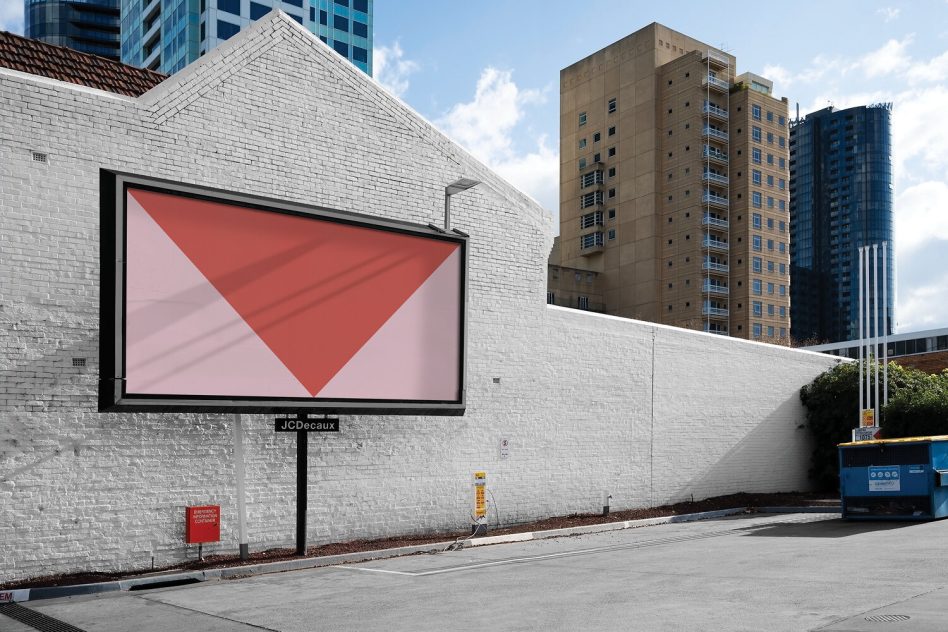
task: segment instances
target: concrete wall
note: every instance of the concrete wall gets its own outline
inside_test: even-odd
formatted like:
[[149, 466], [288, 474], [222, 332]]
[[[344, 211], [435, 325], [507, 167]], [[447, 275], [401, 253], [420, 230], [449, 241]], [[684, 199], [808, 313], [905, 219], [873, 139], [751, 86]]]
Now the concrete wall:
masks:
[[[468, 410], [464, 418], [342, 417], [342, 433], [312, 438], [310, 449], [310, 538], [313, 543], [460, 528], [469, 523], [472, 471], [487, 469], [496, 512], [503, 523], [599, 508], [604, 489], [613, 493], [613, 507], [624, 508], [731, 492], [804, 489], [808, 454], [797, 390], [836, 360], [824, 356], [545, 306], [546, 260], [552, 239], [549, 215], [480, 164], [284, 15], [266, 18], [138, 100], [0, 69], [0, 253], [0, 581], [58, 572], [141, 568], [196, 556], [183, 545], [183, 508], [190, 504], [220, 503], [223, 514], [223, 542], [204, 550], [237, 550], [231, 415], [96, 413], [98, 366], [98, 183], [103, 168], [423, 223], [441, 219], [444, 184], [464, 175], [485, 183], [453, 199], [455, 226], [471, 234]], [[293, 544], [295, 437], [274, 434], [269, 416], [243, 416], [251, 550]], [[48, 165], [31, 161], [31, 150], [49, 153]], [[510, 439], [509, 458], [499, 458], [499, 439]], [[73, 358], [86, 358], [86, 367], [73, 367]]]

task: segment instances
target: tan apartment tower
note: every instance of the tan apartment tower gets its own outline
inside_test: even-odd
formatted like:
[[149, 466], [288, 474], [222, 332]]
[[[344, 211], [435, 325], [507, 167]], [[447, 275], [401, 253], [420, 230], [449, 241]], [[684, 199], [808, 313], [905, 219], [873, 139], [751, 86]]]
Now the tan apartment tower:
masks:
[[[735, 76], [735, 57], [655, 22], [561, 71], [560, 144], [560, 238], [549, 263], [563, 268], [594, 271], [605, 313], [740, 337], [778, 342], [789, 340], [788, 102], [772, 96], [772, 82], [751, 73]], [[547, 300], [555, 301], [556, 288], [552, 282]]]

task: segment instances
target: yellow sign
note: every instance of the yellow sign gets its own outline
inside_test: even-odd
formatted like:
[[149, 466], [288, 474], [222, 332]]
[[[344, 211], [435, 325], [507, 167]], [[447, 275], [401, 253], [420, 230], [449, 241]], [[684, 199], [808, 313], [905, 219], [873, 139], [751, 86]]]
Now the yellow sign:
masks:
[[474, 518], [485, 518], [487, 512], [486, 501], [486, 472], [480, 471], [474, 473], [475, 498], [474, 509]]
[[875, 427], [874, 413], [874, 409], [863, 409], [862, 412], [862, 427]]

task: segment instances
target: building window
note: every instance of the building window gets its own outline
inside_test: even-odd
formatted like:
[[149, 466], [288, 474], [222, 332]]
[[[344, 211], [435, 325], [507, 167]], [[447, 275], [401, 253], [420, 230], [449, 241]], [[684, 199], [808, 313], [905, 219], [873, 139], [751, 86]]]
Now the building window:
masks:
[[586, 148], [587, 144], [587, 140], [586, 138], [582, 138], [581, 140], [580, 138], [578, 145], [578, 149], [582, 150], [582, 149]]
[[615, 147], [612, 147], [608, 148], [607, 153], [608, 157], [612, 157], [616, 155], [616, 151]]
[[[780, 306], [779, 309], [779, 315], [782, 319], [786, 317], [786, 306]], [[781, 331], [781, 336], [785, 335], [783, 334], [784, 330], [782, 328]]]
[[225, 21], [217, 20], [217, 36], [219, 39], [226, 40], [239, 32], [240, 27]]
[[782, 148], [786, 147], [785, 146], [785, 137], [779, 135], [778, 140], [778, 146]]
[[762, 259], [759, 257], [753, 257], [752, 266], [752, 271], [758, 273], [762, 272]]
[[761, 214], [753, 213], [752, 216], [752, 227], [758, 230], [762, 228], [762, 218]]
[[616, 229], [609, 229], [607, 234], [608, 236], [608, 240], [614, 240], [616, 236]]
[[353, 0], [353, 9], [360, 12], [364, 13], [368, 13], [368, 0]]
[[347, 43], [341, 42], [337, 40], [334, 40], [333, 45], [334, 50], [342, 56], [348, 58], [349, 54], [349, 47]]
[[753, 316], [762, 316], [762, 301], [752, 301], [752, 306]]
[[599, 132], [595, 132], [593, 136], [593, 142], [596, 143], [600, 142], [601, 138], [601, 133]]
[[781, 199], [778, 202], [778, 206], [779, 210], [783, 211], [786, 210], [786, 204], [785, 200]]
[[768, 251], [773, 251], [774, 249], [774, 240], [772, 239], [768, 239], [767, 242], [767, 247]]
[[608, 131], [607, 135], [609, 136], [611, 136], [615, 135], [616, 130], [616, 126], [612, 126], [608, 128]]
[[327, 25], [328, 23], [328, 16], [327, 11], [323, 10], [320, 10], [319, 15], [319, 21], [320, 25]]
[[616, 195], [616, 189], [614, 188], [610, 188], [608, 191], [608, 198], [614, 198]]
[[762, 193], [755, 191], [752, 194], [752, 203], [755, 208], [761, 208], [762, 204]]
[[608, 169], [608, 177], [610, 178], [615, 177], [616, 173], [616, 167], [612, 167]]
[[607, 108], [608, 113], [612, 113], [616, 112], [617, 108], [617, 102], [616, 98], [613, 98], [608, 101], [608, 110]]
[[768, 195], [767, 200], [767, 204], [768, 208], [774, 208], [774, 198]]
[[770, 260], [769, 259], [767, 263], [768, 273], [774, 273], [775, 269], [775, 265], [774, 261]]
[[352, 23], [352, 30], [353, 34], [360, 37], [367, 38], [368, 36], [368, 27], [366, 24], [353, 20]]
[[768, 175], [767, 178], [767, 185], [771, 187], [774, 185], [774, 179], [772, 175]]
[[773, 154], [768, 154], [767, 157], [767, 164], [772, 165], [774, 164], [774, 158]]
[[582, 126], [586, 124], [587, 120], [587, 116], [586, 112], [581, 112], [578, 117], [579, 121], [579, 126]]
[[585, 168], [587, 164], [585, 158], [580, 158], [578, 162], [579, 168], [581, 170]]
[[778, 164], [780, 169], [783, 170], [785, 169], [785, 158], [781, 157], [780, 159], [779, 157]]
[[760, 279], [752, 279], [752, 290], [755, 295], [762, 295], [762, 284]]
[[608, 219], [612, 220], [615, 219], [616, 215], [616, 210], [614, 209], [609, 209], [608, 212]]
[[766, 117], [768, 122], [773, 122], [774, 118], [774, 115], [772, 111], [768, 111], [767, 113], [767, 117]]
[[784, 263], [779, 263], [778, 267], [779, 273], [779, 274], [784, 275], [786, 274], [786, 264]]
[[756, 185], [761, 185], [762, 171], [754, 169], [756, 170], [752, 170], [752, 183]]
[[785, 190], [786, 183], [784, 179], [780, 178], [779, 180], [778, 178], [778, 189], [781, 190]]
[[774, 226], [774, 222], [773, 218], [767, 218], [767, 226], [768, 230], [773, 230]]
[[362, 62], [367, 64], [367, 49], [361, 48], [362, 47], [352, 46], [352, 56], [354, 61]]
[[779, 295], [782, 296], [786, 296], [786, 286], [784, 285], [780, 285], [779, 288]]
[[589, 300], [587, 296], [579, 296], [577, 301], [578, 303], [578, 308], [584, 310], [589, 310]]
[[760, 105], [752, 105], [752, 117], [754, 120], [761, 121], [761, 109]]
[[762, 325], [759, 323], [753, 323], [752, 329], [754, 338], [760, 338], [762, 334]]
[[761, 164], [761, 150], [757, 148], [752, 148], [752, 161], [756, 164]]
[[778, 125], [783, 126], [785, 125], [785, 117], [783, 116], [778, 116]]
[[752, 250], [759, 252], [762, 250], [762, 243], [761, 236], [757, 235], [752, 235]]
[[601, 161], [601, 154], [599, 153], [595, 153], [593, 156], [593, 162], [597, 162], [597, 163]]
[[774, 293], [774, 284], [768, 281], [767, 286], [767, 291], [768, 295], [773, 295]]
[[554, 304], [555, 302], [555, 297], [554, 292], [548, 290], [547, 295], [547, 304]]
[[[273, 8], [271, 7], [254, 2], [250, 2], [250, 20], [258, 20], [269, 12]], [[311, 6], [310, 17], [311, 20], [315, 21], [315, 9]], [[219, 3], [218, 7], [220, 7]]]
[[760, 127], [754, 126], [752, 128], [752, 140], [757, 142], [761, 142], [762, 138], [762, 132]]
[[778, 242], [778, 251], [781, 253], [785, 253], [786, 249], [786, 246], [784, 242]]
[[233, 15], [240, 16], [240, 0], [218, 0], [218, 4], [217, 6], [218, 10], [223, 11], [229, 13]]
[[774, 336], [774, 327], [772, 326], [768, 326], [767, 329], [767, 334], [769, 338], [773, 338]]
[[781, 339], [786, 339], [787, 335], [787, 333], [786, 328], [781, 327], [779, 330]]

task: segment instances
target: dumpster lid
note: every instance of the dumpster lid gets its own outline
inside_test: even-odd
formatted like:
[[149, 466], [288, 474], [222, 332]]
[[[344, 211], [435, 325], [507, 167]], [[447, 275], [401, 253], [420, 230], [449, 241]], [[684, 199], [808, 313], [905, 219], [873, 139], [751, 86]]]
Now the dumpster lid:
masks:
[[852, 442], [846, 442], [838, 444], [838, 447], [871, 445], [882, 444], [891, 444], [906, 443], [921, 442], [948, 441], [948, 435], [937, 435], [937, 436], [911, 437], [873, 440]]

